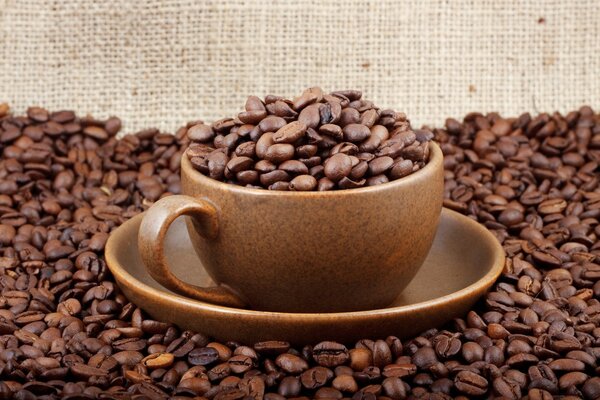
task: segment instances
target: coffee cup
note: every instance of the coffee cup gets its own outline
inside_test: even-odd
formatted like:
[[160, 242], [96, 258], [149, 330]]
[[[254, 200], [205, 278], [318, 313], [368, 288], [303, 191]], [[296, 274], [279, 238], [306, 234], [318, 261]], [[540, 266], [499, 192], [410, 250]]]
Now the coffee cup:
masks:
[[[443, 195], [443, 155], [438, 145], [431, 142], [428, 162], [423, 168], [403, 178], [371, 187], [321, 192], [290, 192], [248, 188], [214, 180], [195, 170], [186, 156], [181, 160], [182, 195], [169, 196], [159, 200], [145, 213], [139, 233], [139, 250], [150, 275], [163, 286], [182, 295], [206, 302], [232, 307], [248, 307], [259, 310], [287, 312], [332, 312], [367, 310], [385, 307], [395, 300], [416, 274], [424, 261], [433, 242], [441, 212]], [[187, 216], [187, 226], [191, 240], [201, 262], [195, 267], [200, 271], [203, 267], [218, 286], [202, 288], [183, 281], [172, 273], [164, 251], [164, 239], [171, 222], [183, 215]]]

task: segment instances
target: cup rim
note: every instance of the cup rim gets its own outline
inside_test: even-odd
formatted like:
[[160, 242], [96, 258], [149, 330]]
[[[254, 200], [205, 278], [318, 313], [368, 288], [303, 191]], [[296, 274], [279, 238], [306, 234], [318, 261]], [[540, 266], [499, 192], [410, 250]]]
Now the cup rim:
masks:
[[378, 185], [366, 187], [324, 191], [281, 191], [246, 187], [223, 182], [209, 177], [194, 169], [184, 151], [181, 160], [181, 174], [187, 174], [194, 182], [216, 189], [228, 190], [235, 193], [251, 195], [289, 197], [300, 198], [298, 197], [315, 198], [342, 196], [364, 193], [374, 193], [383, 191], [394, 188], [405, 187], [409, 187], [416, 181], [426, 179], [434, 174], [438, 168], [443, 168], [443, 153], [438, 143], [431, 141], [429, 143], [430, 148], [429, 159], [423, 168], [405, 177]]

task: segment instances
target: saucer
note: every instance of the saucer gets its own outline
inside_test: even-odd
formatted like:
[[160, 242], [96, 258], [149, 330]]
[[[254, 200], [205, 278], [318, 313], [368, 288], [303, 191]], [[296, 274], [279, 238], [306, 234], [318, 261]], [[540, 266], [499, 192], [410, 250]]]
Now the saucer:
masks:
[[[167, 290], [150, 277], [138, 253], [137, 234], [144, 213], [128, 220], [111, 234], [106, 247], [106, 261], [117, 282], [128, 299], [144, 310], [154, 319], [173, 323], [182, 328], [201, 332], [221, 341], [233, 340], [246, 343], [268, 340], [285, 340], [295, 344], [314, 343], [327, 339], [349, 344], [363, 337], [382, 338], [391, 335], [407, 338], [433, 327], [438, 327], [453, 318], [465, 315], [473, 305], [491, 286], [502, 271], [504, 264], [504, 251], [493, 235], [477, 222], [454, 211], [443, 209], [438, 230], [429, 255], [417, 275], [397, 299], [387, 308], [366, 311], [331, 313], [288, 313], [230, 308], [192, 300]], [[173, 223], [165, 241], [165, 251], [175, 274], [188, 282], [201, 286], [214, 285], [204, 270], [197, 267], [200, 263], [190, 241], [183, 217]]]

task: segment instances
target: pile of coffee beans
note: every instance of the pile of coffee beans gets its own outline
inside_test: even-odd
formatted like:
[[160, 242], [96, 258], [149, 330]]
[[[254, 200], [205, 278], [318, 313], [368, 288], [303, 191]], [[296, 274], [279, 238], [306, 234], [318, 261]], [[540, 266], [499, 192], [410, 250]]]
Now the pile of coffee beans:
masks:
[[226, 118], [209, 125], [199, 122], [188, 129], [188, 137], [193, 142], [185, 152], [194, 168], [211, 178], [237, 185], [274, 190], [303, 191], [349, 189], [377, 185], [407, 176], [423, 167], [429, 158], [428, 142], [434, 137], [430, 130], [413, 130], [404, 114], [390, 110], [380, 110], [371, 101], [362, 99], [362, 92], [355, 90], [336, 91], [326, 95], [318, 86], [306, 90], [294, 100], [268, 94], [263, 100], [253, 95], [246, 100], [245, 109], [234, 118]]
[[563, 116], [559, 114], [503, 118], [495, 114], [470, 114], [461, 122], [449, 118], [444, 128], [433, 130], [445, 154], [446, 205], [477, 220], [494, 233], [508, 254], [505, 271], [490, 293], [467, 316], [412, 338], [367, 338], [354, 343], [321, 342], [294, 348], [288, 342], [222, 343], [163, 322], [152, 320], [122, 295], [106, 267], [102, 253], [109, 233], [127, 219], [149, 207], [158, 198], [179, 191], [179, 161], [189, 142], [184, 127], [174, 136], [148, 130], [115, 139], [121, 123], [114, 117], [103, 122], [64, 111], [52, 113], [32, 107], [25, 116], [9, 116], [6, 105], [0, 105], [0, 399], [164, 399], [169, 398], [228, 399], [435, 399], [466, 398], [600, 399], [600, 224], [600, 170], [600, 117], [587, 106]]

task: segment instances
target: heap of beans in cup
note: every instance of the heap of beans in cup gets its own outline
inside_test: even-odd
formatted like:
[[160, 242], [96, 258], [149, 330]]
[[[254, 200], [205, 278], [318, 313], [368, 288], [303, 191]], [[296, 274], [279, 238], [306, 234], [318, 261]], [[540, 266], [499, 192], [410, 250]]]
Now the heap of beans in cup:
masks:
[[366, 337], [354, 343], [319, 342], [295, 347], [281, 339], [254, 343], [218, 342], [198, 332], [186, 331], [166, 322], [153, 320], [122, 294], [106, 266], [103, 249], [110, 232], [163, 196], [180, 192], [179, 162], [190, 141], [185, 134], [192, 123], [172, 135], [150, 129], [117, 137], [121, 124], [118, 118], [102, 120], [32, 106], [25, 115], [11, 116], [5, 103], [0, 106], [0, 399], [267, 399], [443, 399], [460, 398], [596, 399], [600, 397], [600, 186], [600, 116], [587, 107], [565, 114], [526, 114], [513, 118], [472, 112], [461, 121], [449, 118], [444, 126], [433, 131], [445, 155], [445, 205], [469, 216], [493, 231], [507, 254], [506, 268], [493, 288], [471, 311], [444, 326], [434, 327], [413, 338], [369, 337], [368, 325], [362, 332]]
[[245, 109], [234, 118], [221, 119], [210, 125], [199, 123], [188, 129], [188, 136], [192, 143], [186, 152], [192, 165], [199, 171], [214, 179], [243, 186], [273, 190], [305, 191], [347, 189], [378, 185], [407, 176], [423, 167], [428, 160], [429, 142], [434, 136], [430, 130], [413, 130], [405, 114], [389, 110], [380, 110], [371, 101], [363, 99], [360, 91], [352, 90], [338, 91], [326, 94], [319, 88], [309, 88], [293, 100], [271, 95], [262, 100], [254, 95], [246, 100]]

